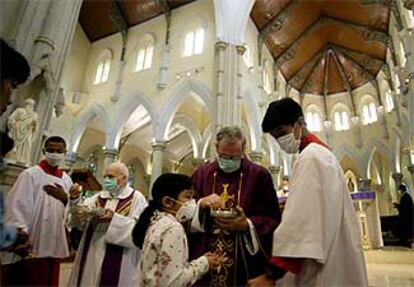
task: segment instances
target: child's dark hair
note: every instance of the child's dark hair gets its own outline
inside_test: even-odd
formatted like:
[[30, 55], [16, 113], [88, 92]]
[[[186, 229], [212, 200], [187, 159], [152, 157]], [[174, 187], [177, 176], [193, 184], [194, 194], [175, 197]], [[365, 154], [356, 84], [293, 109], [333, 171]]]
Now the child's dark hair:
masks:
[[179, 193], [185, 190], [192, 188], [192, 182], [189, 176], [181, 174], [166, 173], [158, 177], [154, 183], [151, 191], [152, 199], [142, 213], [132, 232], [132, 236], [134, 244], [138, 247], [142, 248], [145, 235], [149, 227], [151, 219], [153, 216], [156, 210], [161, 210], [162, 206], [162, 197], [168, 196], [176, 200], [179, 194]]

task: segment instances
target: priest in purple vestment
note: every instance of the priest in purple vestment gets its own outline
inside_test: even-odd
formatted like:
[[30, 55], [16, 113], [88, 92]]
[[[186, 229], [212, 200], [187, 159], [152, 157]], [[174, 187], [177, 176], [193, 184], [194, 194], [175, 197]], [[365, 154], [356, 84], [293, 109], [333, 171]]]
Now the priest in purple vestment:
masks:
[[[272, 235], [280, 220], [280, 212], [277, 198], [270, 173], [265, 168], [252, 162], [243, 155], [245, 144], [245, 139], [239, 127], [225, 127], [218, 132], [216, 138], [217, 160], [205, 164], [195, 171], [193, 177], [194, 191], [198, 209], [191, 225], [191, 232], [189, 236], [191, 257], [196, 258], [209, 251], [222, 253], [220, 266], [216, 269], [211, 271], [197, 283], [201, 286], [244, 286], [249, 278], [253, 278], [264, 271], [267, 257], [271, 254]], [[229, 218], [217, 217], [213, 210], [233, 210], [234, 215]]]

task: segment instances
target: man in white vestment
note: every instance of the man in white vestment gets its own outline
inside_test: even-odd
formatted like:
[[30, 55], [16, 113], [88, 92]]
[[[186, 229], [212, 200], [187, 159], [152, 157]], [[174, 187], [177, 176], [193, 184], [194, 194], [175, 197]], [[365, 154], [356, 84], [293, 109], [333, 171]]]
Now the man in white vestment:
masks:
[[263, 132], [268, 132], [276, 139], [282, 149], [291, 154], [299, 153], [294, 164], [289, 184], [289, 194], [282, 218], [281, 223], [274, 233], [273, 242], [272, 256], [266, 273], [250, 281], [248, 286], [273, 286], [276, 280], [283, 277], [278, 283], [284, 286], [368, 286], [366, 269], [362, 247], [358, 220], [349, 194], [346, 181], [342, 170], [335, 156], [325, 144], [307, 130], [300, 105], [290, 98], [285, 98], [271, 103], [266, 112], [262, 125]]
[[37, 128], [37, 115], [34, 109], [35, 100], [29, 98], [25, 100], [25, 108], [17, 108], [10, 116], [8, 120], [9, 135], [14, 141], [14, 146], [11, 152], [7, 156], [7, 157], [23, 163], [30, 163], [31, 151], [33, 139]]
[[134, 244], [132, 240], [132, 230], [139, 216], [147, 205], [146, 199], [139, 191], [132, 188], [127, 184], [129, 176], [128, 169], [125, 164], [118, 162], [106, 166], [104, 177], [104, 190], [80, 203], [79, 193], [71, 196], [71, 204], [84, 205], [99, 210], [91, 221], [86, 224], [69, 281], [69, 286], [137, 286], [137, 269], [140, 256], [140, 251]]
[[21, 286], [33, 285], [38, 286], [58, 286], [60, 265], [60, 259], [67, 257], [69, 254], [66, 237], [64, 222], [66, 205], [68, 200], [68, 194], [73, 187], [70, 177], [59, 168], [59, 163], [63, 160], [66, 149], [66, 144], [64, 138], [53, 136], [46, 139], [43, 150], [44, 158], [38, 165], [28, 168], [19, 175], [8, 195], [6, 201], [6, 223], [20, 229], [29, 234], [29, 241], [32, 247], [31, 253], [28, 257], [17, 252], [2, 252], [1, 260], [2, 268], [2, 286], [16, 285]]

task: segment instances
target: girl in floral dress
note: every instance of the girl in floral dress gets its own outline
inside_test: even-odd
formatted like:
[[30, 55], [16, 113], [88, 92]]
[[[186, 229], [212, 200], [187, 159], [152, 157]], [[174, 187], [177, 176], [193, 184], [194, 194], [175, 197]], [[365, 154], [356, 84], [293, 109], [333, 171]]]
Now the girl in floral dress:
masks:
[[193, 198], [192, 184], [191, 179], [187, 176], [179, 174], [162, 174], [154, 183], [152, 190], [153, 199], [149, 202], [149, 206], [142, 213], [133, 231], [133, 236], [134, 244], [142, 249], [141, 260], [139, 267], [140, 282], [140, 286], [151, 287], [158, 286], [163, 287], [172, 286], [176, 287], [185, 286], [190, 286], [196, 282], [203, 275], [208, 272], [209, 268], [215, 268], [218, 263], [218, 255], [210, 252], [190, 262], [188, 260], [188, 246], [186, 234], [182, 223], [191, 220], [194, 215], [196, 208], [196, 204]]

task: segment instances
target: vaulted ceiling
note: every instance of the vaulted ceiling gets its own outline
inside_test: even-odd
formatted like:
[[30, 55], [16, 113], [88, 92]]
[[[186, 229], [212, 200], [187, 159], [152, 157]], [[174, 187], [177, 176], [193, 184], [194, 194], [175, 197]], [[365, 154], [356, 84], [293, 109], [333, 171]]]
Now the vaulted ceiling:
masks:
[[[260, 36], [271, 52], [277, 66], [282, 72], [288, 83], [302, 94], [308, 93], [326, 95], [355, 89], [366, 83], [374, 80], [385, 61], [387, 48], [389, 42], [388, 27], [390, 10], [388, 6], [379, 4], [362, 4], [360, 0], [256, 0], [251, 16], [260, 32]], [[372, 3], [376, 1], [364, 1]]]
[[79, 21], [90, 41], [95, 41], [116, 33], [126, 27], [130, 27], [144, 22], [165, 13], [170, 10], [174, 9], [194, 1], [195, 0], [84, 0], [81, 9]]

